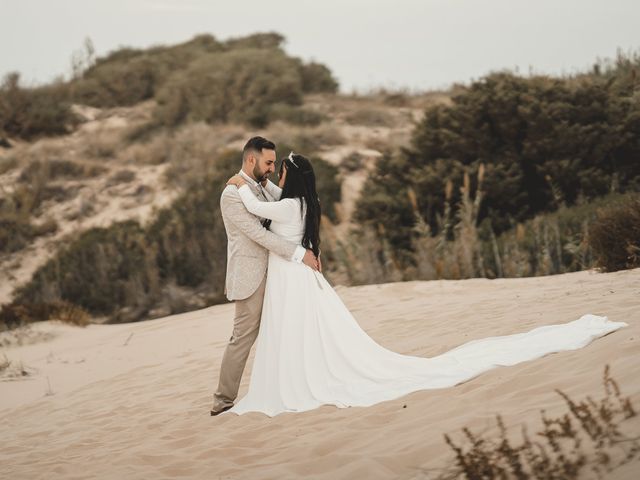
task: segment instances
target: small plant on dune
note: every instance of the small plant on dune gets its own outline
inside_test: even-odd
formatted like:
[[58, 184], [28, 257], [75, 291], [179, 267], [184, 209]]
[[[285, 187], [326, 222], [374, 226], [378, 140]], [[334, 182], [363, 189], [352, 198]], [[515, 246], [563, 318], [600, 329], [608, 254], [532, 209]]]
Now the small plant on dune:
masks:
[[3, 358], [4, 359], [0, 360], [0, 373], [1, 373], [7, 369], [11, 365], [11, 361], [5, 356], [7, 355], [3, 353]]
[[616, 381], [610, 376], [609, 365], [605, 365], [603, 380], [605, 396], [598, 401], [587, 395], [585, 400], [575, 401], [562, 391], [556, 390], [566, 403], [569, 411], [557, 417], [549, 417], [541, 410], [542, 428], [533, 439], [528, 436], [526, 428], [522, 429], [522, 443], [516, 444], [508, 438], [507, 430], [500, 415], [497, 415], [497, 424], [500, 432], [498, 438], [487, 438], [473, 433], [466, 427], [462, 429], [468, 445], [461, 445], [454, 442], [448, 434], [444, 435], [446, 442], [455, 454], [455, 465], [437, 478], [442, 479], [549, 479], [605, 478], [610, 472], [640, 458], [640, 436], [631, 436], [624, 431], [625, 427], [630, 430], [626, 421], [638, 415], [629, 397], [623, 397]]
[[18, 361], [17, 363], [13, 362], [7, 358], [5, 354], [3, 354], [3, 359], [0, 360], [0, 377], [4, 381], [10, 380], [14, 380], [29, 376], [35, 373], [35, 369], [25, 366], [22, 361]]
[[59, 301], [55, 315], [51, 317], [65, 323], [80, 326], [87, 326], [90, 322], [90, 316], [88, 312], [82, 308], [69, 302]]
[[61, 300], [46, 302], [36, 302], [28, 304], [18, 302], [14, 302], [0, 306], [0, 325], [11, 328], [28, 324], [34, 321], [41, 320], [56, 320], [78, 326], [87, 326], [90, 322], [90, 316], [88, 312], [79, 306], [67, 301]]

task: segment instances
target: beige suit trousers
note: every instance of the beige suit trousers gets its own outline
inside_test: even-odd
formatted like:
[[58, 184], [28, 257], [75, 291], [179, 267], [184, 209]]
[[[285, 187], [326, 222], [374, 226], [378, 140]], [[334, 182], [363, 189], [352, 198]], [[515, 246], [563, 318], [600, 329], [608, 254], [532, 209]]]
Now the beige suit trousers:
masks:
[[214, 395], [213, 411], [218, 411], [233, 404], [237, 396], [242, 376], [251, 348], [254, 343], [259, 331], [266, 281], [266, 272], [264, 278], [254, 293], [245, 299], [235, 301], [235, 313], [233, 331], [222, 358], [218, 387]]

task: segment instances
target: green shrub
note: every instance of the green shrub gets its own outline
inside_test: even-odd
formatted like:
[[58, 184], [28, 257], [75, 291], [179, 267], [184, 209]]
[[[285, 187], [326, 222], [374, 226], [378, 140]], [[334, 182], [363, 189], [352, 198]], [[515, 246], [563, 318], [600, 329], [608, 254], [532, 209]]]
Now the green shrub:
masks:
[[497, 237], [496, 246], [500, 258], [496, 261], [495, 252], [490, 252], [493, 248], [489, 221], [480, 224], [480, 238], [483, 243], [483, 253], [488, 276], [499, 276], [509, 277], [522, 276], [547, 275], [583, 270], [596, 266], [596, 253], [591, 243], [590, 226], [597, 219], [599, 211], [626, 201], [631, 194], [610, 194], [583, 204], [567, 207], [562, 207], [551, 213], [540, 214], [532, 219], [517, 225]]
[[0, 307], [0, 325], [10, 328], [13, 328], [36, 321], [57, 320], [67, 323], [79, 326], [87, 326], [90, 322], [90, 315], [83, 309], [66, 301], [55, 301], [47, 303], [21, 304], [14, 302]]
[[59, 179], [69, 179], [88, 178], [97, 176], [105, 172], [106, 168], [100, 165], [88, 164], [84, 164], [72, 161], [60, 159], [49, 159], [47, 160], [32, 160], [21, 172], [18, 181], [26, 183], [32, 183], [38, 181], [46, 182]]
[[357, 110], [347, 115], [345, 119], [347, 123], [355, 125], [362, 125], [374, 127], [390, 127], [394, 125], [394, 118], [390, 113], [382, 109], [376, 108], [358, 108]]
[[147, 239], [158, 247], [157, 261], [161, 277], [166, 281], [172, 281], [181, 286], [195, 287], [207, 282], [209, 290], [215, 293], [223, 293], [226, 268], [226, 235], [219, 205], [221, 194], [226, 185], [226, 180], [238, 171], [241, 165], [241, 155], [235, 151], [226, 151], [218, 157], [212, 170], [200, 176], [187, 189], [185, 194], [175, 201], [171, 207], [163, 210], [149, 228]]
[[[315, 62], [305, 64], [298, 59], [286, 55], [282, 47], [285, 37], [274, 32], [255, 34], [220, 42], [210, 35], [199, 35], [184, 43], [173, 46], [157, 46], [146, 50], [126, 48], [115, 51], [100, 59], [71, 85], [74, 101], [102, 107], [132, 104], [155, 97], [161, 106], [156, 117], [164, 125], [175, 125], [185, 120], [204, 120], [209, 122], [228, 121], [248, 122], [253, 125], [265, 125], [268, 121], [267, 105], [274, 103], [299, 104], [301, 93], [337, 92], [337, 84], [328, 68]], [[247, 108], [254, 99], [255, 109]], [[201, 106], [199, 95], [205, 101]]]
[[362, 154], [355, 150], [350, 153], [344, 157], [340, 163], [340, 168], [348, 172], [354, 172], [359, 170], [363, 168], [364, 164], [364, 158]]
[[339, 169], [325, 160], [321, 157], [314, 156], [309, 159], [312, 163], [316, 177], [317, 191], [321, 204], [322, 214], [327, 216], [331, 221], [335, 222], [338, 220], [335, 205], [341, 201], [341, 185]]
[[0, 157], [0, 175], [8, 172], [13, 169], [18, 167], [19, 163], [17, 156], [7, 156], [5, 157]]
[[[460, 185], [464, 171], [471, 173], [471, 194], [477, 189], [475, 178], [480, 164], [484, 164], [486, 170], [478, 222], [488, 218], [494, 231], [499, 234], [537, 215], [585, 202], [612, 192], [640, 191], [640, 122], [640, 104], [637, 100], [637, 86], [628, 80], [629, 71], [623, 62], [605, 74], [586, 75], [573, 79], [556, 79], [543, 76], [524, 78], [508, 73], [492, 73], [454, 95], [452, 104], [429, 106], [413, 133], [411, 145], [397, 154], [382, 156], [368, 181], [367, 194], [358, 201], [355, 217], [360, 224], [375, 228], [378, 223], [386, 225], [385, 236], [394, 251], [411, 251], [413, 229], [416, 220], [406, 193], [409, 187], [416, 192], [419, 215], [436, 235], [441, 225], [454, 219], [455, 208], [448, 211], [449, 218], [443, 220], [448, 184]], [[452, 205], [457, 205], [462, 197], [457, 187], [450, 192]], [[640, 58], [635, 57], [628, 61], [640, 68]]]
[[122, 169], [117, 171], [110, 176], [107, 181], [107, 185], [111, 186], [124, 183], [129, 183], [136, 179], [136, 172], [132, 170], [126, 169]]
[[185, 69], [190, 62], [200, 56], [223, 50], [223, 45], [210, 35], [199, 35], [188, 41], [172, 46], [157, 46], [145, 49], [122, 48], [96, 60], [95, 64], [83, 72], [82, 77], [71, 82], [70, 87], [75, 102], [104, 108], [125, 105], [131, 105], [154, 97], [159, 89], [173, 72]]
[[209, 123], [230, 122], [247, 123], [253, 126], [265, 126], [269, 121], [269, 106], [279, 103], [291, 105], [298, 105], [302, 103], [302, 81], [297, 66], [297, 62], [278, 50], [269, 51], [268, 55], [261, 49], [235, 50], [199, 58], [191, 63], [186, 70], [177, 72], [170, 78], [157, 95], [158, 106], [155, 117], [164, 125], [173, 126], [183, 122], [203, 120]]
[[14, 302], [29, 305], [63, 300], [79, 306], [94, 314], [115, 315], [121, 306], [132, 306], [141, 312], [146, 312], [158, 294], [158, 283], [153, 246], [146, 242], [145, 233], [136, 222], [129, 221], [115, 224], [108, 228], [94, 228], [84, 232], [75, 240], [71, 242], [36, 272], [29, 283], [17, 290]]
[[149, 58], [141, 57], [122, 62], [97, 66], [86, 72], [81, 81], [77, 81], [73, 86], [73, 97], [75, 102], [98, 107], [130, 106], [153, 97], [159, 80], [158, 66]]
[[[488, 218], [481, 222], [477, 222], [477, 214], [483, 198], [464, 195], [460, 204], [447, 206], [436, 236], [417, 212], [418, 199], [413, 195], [407, 195], [410, 210], [413, 206], [415, 224], [408, 238], [399, 236], [382, 223], [361, 225], [342, 242], [335, 246], [333, 252], [340, 264], [329, 267], [344, 273], [353, 285], [405, 280], [455, 279], [481, 277], [518, 277], [548, 275], [590, 269], [597, 265], [597, 251], [594, 245], [589, 226], [596, 223], [600, 211], [615, 211], [621, 205], [627, 205], [627, 223], [618, 220], [616, 235], [605, 237], [605, 244], [611, 251], [611, 258], [618, 257], [622, 264], [629, 260], [637, 261], [639, 244], [632, 240], [638, 221], [632, 227], [628, 215], [633, 209], [634, 193], [611, 194], [580, 205], [562, 207], [555, 212], [540, 214], [528, 221], [516, 224], [509, 230], [496, 235]], [[449, 222], [444, 221], [450, 210], [456, 210], [455, 218]], [[381, 199], [377, 204], [381, 210], [388, 204]], [[400, 248], [394, 248], [391, 241], [398, 241]]]
[[11, 73], [6, 75], [0, 87], [0, 133], [29, 140], [42, 136], [66, 134], [76, 125], [77, 119], [71, 111], [69, 93], [67, 86], [59, 82], [45, 86], [33, 88], [24, 88], [19, 85], [19, 73]]
[[36, 236], [34, 227], [29, 223], [16, 218], [0, 218], [0, 253], [9, 253], [20, 250], [23, 248]]
[[301, 64], [302, 89], [306, 93], [320, 93], [324, 92], [331, 93], [336, 93], [338, 90], [338, 83], [333, 77], [329, 68], [319, 63], [312, 62], [308, 64]]
[[268, 32], [266, 33], [260, 33], [252, 34], [242, 37], [231, 38], [224, 43], [225, 50], [250, 49], [281, 49], [285, 40], [284, 36], [276, 32]]
[[[18, 72], [7, 75], [0, 89], [0, 134], [30, 139], [44, 135], [58, 135], [68, 133], [78, 123], [70, 108], [71, 101], [102, 108], [133, 105], [154, 98], [158, 105], [153, 120], [145, 126], [133, 129], [129, 134], [130, 140], [146, 137], [163, 126], [172, 127], [186, 121], [237, 122], [259, 127], [268, 124], [273, 104], [300, 105], [303, 93], [336, 92], [338, 85], [328, 68], [316, 62], [306, 64], [298, 58], [287, 56], [282, 47], [285, 37], [276, 33], [260, 33], [222, 42], [209, 35], [199, 35], [184, 43], [172, 46], [156, 46], [146, 49], [121, 48], [95, 60], [91, 65], [68, 82], [58, 82], [38, 88], [20, 88]], [[279, 112], [283, 119], [298, 124], [318, 124], [322, 119], [316, 114], [304, 111]]]
[[640, 194], [623, 198], [619, 203], [602, 208], [598, 212], [597, 218], [589, 228], [589, 243], [596, 257], [596, 264], [607, 272], [640, 267]]
[[307, 156], [319, 153], [328, 146], [345, 145], [347, 141], [340, 129], [331, 124], [326, 123], [315, 127], [309, 127], [295, 131], [286, 134], [287, 142], [293, 144], [299, 152], [304, 152]]
[[297, 107], [284, 104], [278, 104], [270, 107], [268, 120], [273, 121], [280, 120], [293, 125], [306, 126], [316, 126], [328, 119], [326, 116], [318, 112], [301, 107]]

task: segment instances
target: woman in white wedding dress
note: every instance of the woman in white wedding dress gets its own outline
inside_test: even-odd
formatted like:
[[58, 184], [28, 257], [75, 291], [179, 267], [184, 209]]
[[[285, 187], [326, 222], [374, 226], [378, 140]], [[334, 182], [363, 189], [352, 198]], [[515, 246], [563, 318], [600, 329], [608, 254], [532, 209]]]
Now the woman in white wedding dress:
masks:
[[[428, 358], [399, 354], [380, 346], [363, 330], [321, 273], [315, 272], [303, 264], [288, 261], [270, 253], [260, 330], [257, 339], [255, 357], [247, 394], [227, 412], [239, 414], [254, 411], [272, 416], [285, 412], [302, 412], [324, 405], [334, 405], [338, 407], [367, 406], [420, 390], [452, 387], [497, 366], [509, 366], [554, 352], [577, 349], [585, 346], [595, 339], [627, 325], [623, 322], [609, 322], [606, 317], [586, 315], [570, 323], [540, 327], [524, 333], [473, 340], [435, 357]], [[261, 202], [238, 175], [228, 181], [237, 186], [243, 202], [251, 213], [271, 220], [270, 230], [288, 240], [297, 242], [319, 254], [320, 208], [316, 193], [314, 172], [307, 158], [292, 153], [280, 165], [281, 200], [273, 202]]]

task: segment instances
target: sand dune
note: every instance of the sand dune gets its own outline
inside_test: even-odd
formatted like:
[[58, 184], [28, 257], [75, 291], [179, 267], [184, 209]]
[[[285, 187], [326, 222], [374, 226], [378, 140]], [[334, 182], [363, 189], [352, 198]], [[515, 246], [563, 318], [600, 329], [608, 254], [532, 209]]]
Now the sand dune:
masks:
[[[608, 363], [624, 394], [640, 405], [640, 269], [606, 274], [590, 271], [555, 276], [517, 279], [415, 282], [340, 288], [340, 294], [365, 330], [379, 343], [398, 352], [431, 357], [475, 338], [524, 332], [538, 326], [571, 321], [586, 313], [607, 316], [610, 320], [627, 322], [629, 326], [599, 339], [582, 349], [559, 353], [511, 367], [497, 368], [453, 388], [418, 392], [370, 407], [339, 409], [328, 406], [301, 414], [284, 413], [272, 419], [260, 414], [208, 416], [223, 349], [231, 331], [233, 305], [224, 305], [134, 324], [75, 327], [48, 322], [32, 326], [32, 335], [53, 337], [32, 344], [7, 346], [2, 351], [14, 366], [21, 362], [28, 376], [0, 379], [1, 460], [3, 478], [20, 479], [57, 478], [222, 478], [430, 478], [452, 458], [442, 434], [457, 433], [463, 425], [479, 431], [494, 425], [494, 414], [501, 413], [508, 428], [527, 423], [532, 430], [538, 426], [540, 408], [552, 414], [564, 411], [564, 403], [553, 390], [558, 387], [573, 397], [600, 396], [603, 366]], [[637, 478], [640, 463], [610, 478]], [[240, 389], [246, 391], [253, 353]]]

